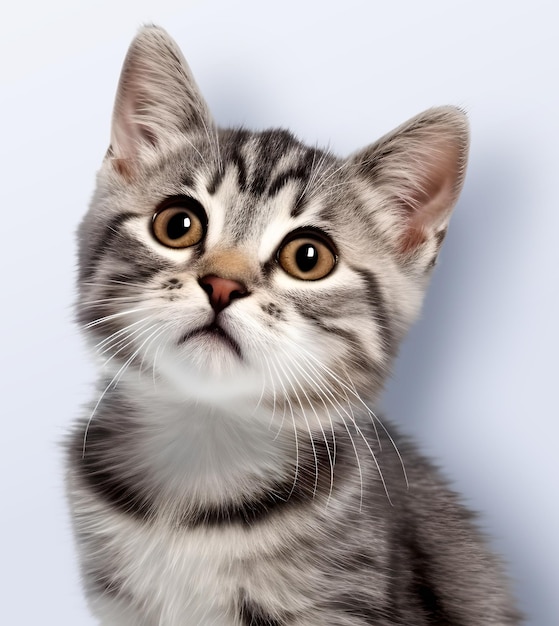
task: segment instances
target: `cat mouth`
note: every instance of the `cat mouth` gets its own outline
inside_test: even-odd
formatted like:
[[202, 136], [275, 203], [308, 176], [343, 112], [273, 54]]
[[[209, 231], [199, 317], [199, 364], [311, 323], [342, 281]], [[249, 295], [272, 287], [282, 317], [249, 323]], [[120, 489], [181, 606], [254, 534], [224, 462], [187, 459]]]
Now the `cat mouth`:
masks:
[[242, 359], [242, 353], [239, 344], [219, 325], [215, 321], [210, 324], [191, 331], [189, 331], [182, 335], [178, 342], [179, 345], [185, 343], [191, 339], [197, 337], [201, 337], [216, 341], [226, 345], [237, 355], [239, 359]]

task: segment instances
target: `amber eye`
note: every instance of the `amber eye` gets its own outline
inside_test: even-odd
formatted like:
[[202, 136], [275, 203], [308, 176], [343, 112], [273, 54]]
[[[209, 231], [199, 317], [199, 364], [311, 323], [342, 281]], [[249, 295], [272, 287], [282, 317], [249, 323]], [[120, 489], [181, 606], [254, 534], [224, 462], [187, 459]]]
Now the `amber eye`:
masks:
[[282, 268], [293, 277], [304, 280], [318, 280], [327, 276], [335, 267], [337, 260], [333, 245], [324, 235], [314, 232], [302, 232], [292, 234], [281, 246], [277, 255], [277, 259]]
[[204, 236], [206, 228], [204, 211], [199, 203], [193, 199], [188, 199], [173, 201], [167, 203], [155, 213], [152, 223], [153, 234], [158, 241], [166, 246], [174, 248], [187, 248], [200, 242]]

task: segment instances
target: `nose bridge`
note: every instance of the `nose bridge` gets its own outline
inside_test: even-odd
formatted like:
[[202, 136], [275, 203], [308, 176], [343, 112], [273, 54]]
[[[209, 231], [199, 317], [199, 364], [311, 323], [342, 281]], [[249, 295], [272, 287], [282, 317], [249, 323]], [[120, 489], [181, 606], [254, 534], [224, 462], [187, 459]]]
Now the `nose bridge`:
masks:
[[245, 284], [250, 282], [254, 279], [255, 271], [254, 263], [245, 251], [235, 248], [219, 248], [206, 255], [199, 268], [199, 276], [214, 275], [226, 279], [241, 282]]

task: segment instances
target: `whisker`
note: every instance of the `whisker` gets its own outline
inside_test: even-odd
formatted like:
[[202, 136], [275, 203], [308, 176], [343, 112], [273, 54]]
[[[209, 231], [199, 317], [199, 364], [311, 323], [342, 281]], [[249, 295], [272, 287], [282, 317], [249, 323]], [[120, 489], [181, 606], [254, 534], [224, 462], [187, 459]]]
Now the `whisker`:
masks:
[[[148, 332], [158, 324], [153, 324], [147, 328], [137, 329], [130, 334], [131, 335], [117, 344], [118, 345], [123, 341], [127, 342], [117, 350], [103, 363], [102, 368], [106, 368], [109, 362], [121, 352], [131, 345], [135, 342], [137, 338]], [[110, 349], [105, 349], [101, 354], [105, 353]], [[133, 337], [134, 333], [137, 337]]]
[[[112, 288], [116, 285], [123, 287], [127, 287], [142, 290], [140, 291], [151, 290], [156, 290], [160, 288], [145, 282], [136, 282], [128, 280], [119, 280], [115, 278], [109, 278], [108, 282], [90, 281], [85, 281], [80, 284], [91, 287], [108, 288]], [[122, 278], [126, 278], [124, 274]]]
[[[325, 407], [331, 427], [333, 451], [331, 452], [329, 443], [321, 421], [315, 408], [298, 377], [296, 377], [297, 382], [314, 414], [318, 425], [322, 434], [326, 447], [330, 469], [330, 485], [326, 505], [328, 505], [333, 491], [334, 477], [334, 471], [336, 447], [336, 443], [333, 424], [330, 414], [320, 394], [319, 395]], [[282, 350], [287, 358], [296, 368], [300, 375], [309, 380], [303, 368], [297, 363], [293, 357], [282, 348]], [[316, 481], [318, 481], [318, 466], [316, 469]], [[312, 440], [312, 435], [307, 421], [307, 425]], [[313, 381], [309, 381], [313, 388]], [[315, 482], [315, 491], [317, 485]]]
[[[376, 467], [385, 492], [389, 502], [392, 503], [385, 479], [375, 454], [370, 445], [368, 440], [362, 431], [354, 417], [350, 415], [348, 411], [335, 397], [328, 389], [325, 389], [327, 395], [332, 403], [332, 397], [335, 402], [350, 420], [357, 433], [363, 440], [371, 456]], [[301, 346], [297, 345], [296, 347], [298, 351], [301, 351], [311, 359], [333, 379], [344, 387], [353, 392], [340, 378], [318, 359], [313, 355]], [[337, 408], [336, 411], [344, 424], [352, 442], [358, 464], [359, 460], [356, 448], [353, 439], [343, 416]], [[370, 410], [357, 393], [356, 396], [364, 405], [369, 413]], [[316, 370], [311, 364], [307, 359], [307, 365]], [[397, 452], [400, 460], [402, 460], [398, 450]]]
[[143, 342], [133, 353], [116, 373], [104, 390], [97, 401], [91, 414], [88, 420], [85, 428], [82, 449], [82, 459], [85, 457], [87, 438], [90, 426], [99, 406], [101, 403], [107, 392], [111, 387], [115, 389], [126, 370], [142, 349], [146, 343], [155, 333], [159, 332], [160, 328], [159, 328]]
[[320, 367], [341, 386], [349, 391], [366, 411], [373, 421], [373, 428], [375, 425], [374, 421], [376, 421], [384, 431], [392, 445], [397, 455], [401, 465], [406, 484], [409, 489], [409, 483], [407, 473], [403, 459], [399, 450], [393, 438], [390, 434], [382, 421], [372, 410], [361, 397], [352, 383], [348, 380], [351, 386], [350, 386], [330, 369], [313, 355], [301, 346], [297, 349], [305, 351], [309, 358], [313, 359], [317, 364]]
[[78, 308], [83, 309], [100, 308], [105, 305], [109, 303], [129, 303], [134, 302], [138, 303], [138, 299], [137, 296], [114, 296], [116, 297], [103, 298], [87, 301], [83, 301], [78, 304]]
[[139, 377], [143, 374], [143, 369], [144, 361], [149, 352], [151, 346], [163, 333], [167, 331], [168, 324], [163, 324], [160, 329], [160, 332], [154, 336], [148, 344], [143, 352], [142, 358], [139, 366], [138, 375]]
[[105, 345], [109, 344], [120, 335], [125, 334], [133, 327], [144, 322], [154, 316], [153, 315], [149, 315], [139, 320], [134, 322], [114, 332], [110, 335], [104, 339], [100, 341], [94, 346], [96, 349], [100, 349]]
[[[265, 359], [266, 364], [270, 375], [270, 379], [272, 384], [273, 394], [273, 409], [269, 424], [269, 428], [271, 428], [273, 423], [276, 408], [277, 398], [276, 390], [274, 382], [274, 377], [272, 373], [269, 360], [266, 358], [264, 353], [261, 354]], [[284, 408], [281, 421], [276, 434], [273, 441], [275, 441], [279, 435], [282, 429], [285, 418], [286, 410], [286, 405], [284, 401], [283, 406]], [[278, 374], [276, 368], [276, 375]], [[281, 385], [281, 379], [280, 382]]]
[[88, 323], [82, 326], [86, 329], [92, 328], [110, 320], [114, 319], [140, 311], [145, 311], [151, 308], [151, 309], [158, 308], [154, 306], [150, 307], [143, 306], [137, 308], [119, 312], [99, 318]]
[[[253, 414], [257, 412], [260, 406], [264, 396], [266, 388], [266, 383], [265, 376], [263, 376], [261, 392], [257, 403], [253, 411]], [[270, 381], [272, 384], [274, 396], [274, 409], [272, 412], [271, 421], [273, 420], [275, 407], [275, 389], [273, 385], [273, 380], [272, 377]], [[262, 364], [262, 360], [266, 361], [266, 357], [265, 354], [258, 351], [257, 354]], [[269, 371], [269, 365], [268, 368]]]
[[[272, 360], [272, 365], [276, 372], [280, 384], [283, 390], [285, 400], [290, 408], [295, 444], [295, 466], [294, 477], [292, 487], [287, 497], [289, 500], [295, 489], [299, 475], [299, 446], [296, 423], [292, 405], [282, 379], [278, 372], [274, 362]], [[278, 436], [280, 431], [278, 430]], [[284, 413], [285, 415], [285, 408]], [[282, 423], [283, 425], [283, 418]]]
[[[148, 336], [143, 342], [134, 352], [124, 364], [117, 373], [115, 382], [113, 387], [115, 388], [127, 369], [153, 335], [159, 332], [159, 329], [156, 329], [153, 333]], [[153, 325], [147, 332], [152, 329]]]
[[[354, 426], [356, 426], [355, 421], [347, 410], [330, 391], [327, 386], [322, 388], [319, 382], [318, 385], [319, 390], [322, 389], [332, 407], [340, 419], [349, 437], [355, 456], [360, 482], [360, 510], [362, 509], [363, 495], [363, 473], [357, 447], [343, 414], [344, 412], [349, 419], [350, 423]], [[307, 361], [307, 365], [314, 370], [315, 374], [321, 379], [323, 378], [319, 372], [318, 373], [311, 363]], [[377, 462], [371, 449], [371, 451], [375, 463]]]
[[313, 193], [317, 193], [329, 180], [339, 172], [345, 168], [348, 167], [349, 163], [348, 161], [344, 161], [340, 166], [333, 170], [333, 165], [319, 178], [315, 187], [313, 190]]
[[[306, 414], [305, 410], [293, 383], [291, 378], [288, 377], [291, 387], [299, 405], [309, 436], [315, 465], [315, 477], [313, 491], [313, 499], [316, 495], [318, 487], [319, 469], [317, 453], [312, 431], [308, 420]], [[293, 376], [293, 372], [286, 362], [286, 366], [291, 374], [295, 379], [305, 395], [310, 405], [312, 406], [305, 391], [298, 381], [296, 376]], [[283, 370], [281, 363], [279, 367]]]

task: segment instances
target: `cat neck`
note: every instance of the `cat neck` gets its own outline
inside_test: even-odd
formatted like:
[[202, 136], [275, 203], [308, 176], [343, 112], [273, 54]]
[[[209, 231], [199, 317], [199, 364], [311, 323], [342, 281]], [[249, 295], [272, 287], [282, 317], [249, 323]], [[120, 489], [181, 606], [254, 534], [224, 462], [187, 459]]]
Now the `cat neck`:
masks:
[[354, 473], [359, 435], [350, 433], [351, 428], [332, 419], [328, 412], [288, 403], [282, 407], [278, 397], [271, 406], [259, 398], [243, 406], [238, 397], [226, 411], [223, 407], [177, 397], [151, 377], [131, 371], [123, 374], [117, 385], [107, 390], [88, 426], [86, 436], [79, 435], [79, 455], [87, 478], [122, 510], [136, 512], [140, 518], [154, 514], [164, 516], [174, 524], [197, 524], [212, 520], [237, 519], [249, 523], [256, 517], [291, 503], [313, 499], [318, 503], [328, 502], [340, 473]]
[[[247, 493], [256, 492], [263, 494], [277, 489], [279, 483], [291, 486], [304, 458], [312, 465], [313, 477], [316, 463], [308, 444], [316, 438], [322, 446], [330, 440], [314, 433], [310, 424], [306, 433], [298, 432], [296, 409], [289, 415], [277, 406], [267, 406], [256, 398], [248, 402], [232, 398], [227, 410], [220, 404], [210, 404], [178, 397], [162, 383], [136, 371], [123, 374], [116, 387], [108, 390], [91, 421], [86, 439], [86, 455], [92, 455], [118, 452], [118, 457], [104, 458], [103, 465], [112, 465], [123, 475], [140, 473], [137, 486], [139, 491], [162, 494], [161, 500], [189, 506], [201, 505], [221, 507], [225, 499], [232, 501], [246, 499]], [[101, 437], [114, 439], [96, 448], [95, 443]]]

